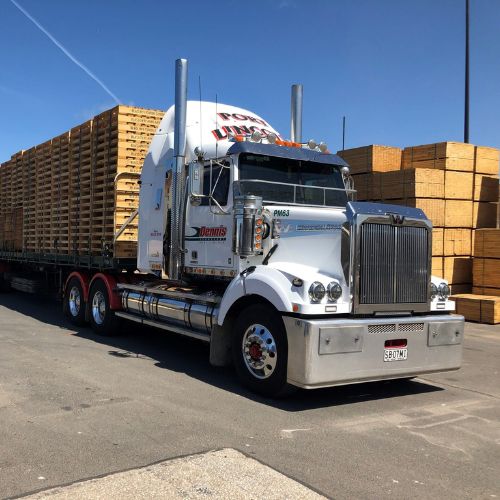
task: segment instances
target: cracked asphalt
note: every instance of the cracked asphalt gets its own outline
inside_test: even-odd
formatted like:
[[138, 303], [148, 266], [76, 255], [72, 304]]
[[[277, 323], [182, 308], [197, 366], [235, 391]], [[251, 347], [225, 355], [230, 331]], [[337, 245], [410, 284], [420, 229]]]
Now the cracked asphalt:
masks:
[[182, 456], [232, 448], [331, 498], [500, 498], [500, 326], [466, 325], [464, 361], [461, 371], [428, 376], [413, 381], [364, 384], [314, 391], [301, 391], [286, 400], [273, 401], [254, 396], [239, 386], [232, 369], [213, 369], [208, 362], [208, 347], [202, 343], [158, 331], [141, 329], [131, 324], [123, 336], [108, 339], [97, 336], [88, 328], [75, 329], [61, 317], [59, 304], [12, 292], [0, 296], [0, 498], [8, 498], [103, 475], [138, 468]]

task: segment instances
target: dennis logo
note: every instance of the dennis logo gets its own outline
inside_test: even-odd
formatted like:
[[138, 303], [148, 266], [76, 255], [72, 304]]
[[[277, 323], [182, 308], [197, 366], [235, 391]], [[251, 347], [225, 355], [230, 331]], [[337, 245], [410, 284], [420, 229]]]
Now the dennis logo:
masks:
[[209, 227], [205, 226], [199, 227], [191, 227], [191, 230], [195, 233], [184, 238], [188, 241], [225, 241], [227, 233], [227, 228], [223, 225], [216, 227]]

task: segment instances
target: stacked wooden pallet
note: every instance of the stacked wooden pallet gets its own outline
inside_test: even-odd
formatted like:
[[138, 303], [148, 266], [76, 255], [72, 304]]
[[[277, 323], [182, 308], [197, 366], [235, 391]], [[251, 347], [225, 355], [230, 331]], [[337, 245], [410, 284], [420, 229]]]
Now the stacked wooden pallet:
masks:
[[14, 243], [13, 234], [13, 216], [12, 193], [12, 185], [11, 181], [12, 177], [13, 163], [11, 159], [4, 164], [0, 170], [0, 230], [0, 242], [6, 250], [13, 250]]
[[[496, 226], [499, 189], [498, 171], [499, 153], [497, 149], [452, 142], [439, 143], [405, 148], [402, 153], [400, 165], [394, 159], [381, 166], [381, 162], [370, 165], [356, 163], [362, 156], [360, 150], [374, 151], [381, 146], [371, 146], [338, 152], [348, 161], [355, 162], [352, 170], [359, 200], [367, 200], [411, 206], [421, 208], [433, 223], [433, 274], [443, 277], [450, 283], [453, 293], [470, 292], [472, 284], [472, 251], [474, 232], [477, 228]], [[401, 150], [394, 148], [394, 158]]]
[[164, 112], [127, 106], [118, 106], [40, 145], [19, 153], [0, 166], [0, 249], [55, 255], [89, 255], [126, 258], [136, 257], [138, 224], [137, 218], [125, 229], [115, 242], [115, 234], [139, 206], [139, 176], [150, 142], [163, 116]]

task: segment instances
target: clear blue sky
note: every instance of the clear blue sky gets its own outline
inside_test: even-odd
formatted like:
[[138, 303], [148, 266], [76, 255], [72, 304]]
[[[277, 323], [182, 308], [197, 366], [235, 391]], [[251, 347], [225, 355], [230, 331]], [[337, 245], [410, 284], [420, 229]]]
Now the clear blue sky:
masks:
[[[255, 0], [244, 2], [225, 0], [176, 2], [145, 0], [18, 0], [19, 4], [38, 20], [72, 55], [91, 70], [125, 104], [164, 109], [173, 104], [173, 73], [175, 57], [187, 57], [190, 64], [190, 98], [198, 99], [198, 76], [202, 82], [202, 98], [237, 105], [256, 111], [283, 134], [289, 136], [290, 84], [304, 83], [304, 139], [324, 140], [335, 150], [341, 146], [341, 116], [347, 115], [346, 148], [373, 143], [403, 146], [463, 138], [464, 0]], [[62, 52], [8, 0], [0, 1], [0, 160], [52, 137], [114, 105], [113, 99]], [[500, 0], [471, 0], [471, 142], [500, 147]]]

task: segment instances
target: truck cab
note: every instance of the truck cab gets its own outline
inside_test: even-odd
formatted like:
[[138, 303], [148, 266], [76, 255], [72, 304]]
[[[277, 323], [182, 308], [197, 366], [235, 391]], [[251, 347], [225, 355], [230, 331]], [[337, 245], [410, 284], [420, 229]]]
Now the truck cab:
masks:
[[312, 388], [383, 379], [410, 378], [425, 373], [458, 369], [462, 360], [463, 318], [451, 314], [455, 305], [448, 300], [449, 290], [446, 281], [431, 275], [432, 224], [421, 210], [402, 206], [357, 202], [346, 162], [312, 140], [304, 144], [299, 136], [288, 142], [263, 118], [245, 109], [214, 103], [179, 100], [166, 114], [152, 142], [141, 173], [138, 269], [155, 280], [118, 284], [123, 308], [116, 315], [182, 333], [211, 342], [211, 363], [222, 366], [232, 360], [243, 383], [255, 391], [276, 396], [291, 386]]

